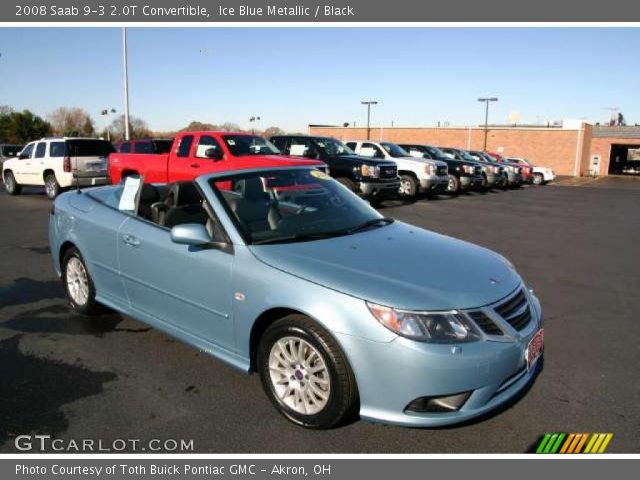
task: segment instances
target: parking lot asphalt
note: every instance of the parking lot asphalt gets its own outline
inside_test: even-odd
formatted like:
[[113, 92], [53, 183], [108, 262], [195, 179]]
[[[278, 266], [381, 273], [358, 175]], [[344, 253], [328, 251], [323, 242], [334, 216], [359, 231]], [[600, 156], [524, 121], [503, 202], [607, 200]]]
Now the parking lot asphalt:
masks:
[[491, 452], [523, 453], [533, 450], [545, 432], [613, 432], [607, 452], [640, 452], [640, 383], [637, 376], [640, 363], [640, 220], [640, 179], [611, 179], [580, 186], [529, 186], [516, 191], [465, 194], [455, 198], [388, 203], [381, 210], [385, 215], [488, 247], [508, 257], [541, 300], [545, 316], [545, 369], [525, 396], [497, 413], [468, 424], [440, 429], [411, 429], [357, 421], [332, 431], [308, 431], [289, 423], [275, 411], [261, 390], [258, 375], [247, 376], [135, 320], [114, 314], [91, 320], [69, 313], [61, 286], [52, 269], [47, 240], [47, 218], [51, 203], [37, 189], [15, 198], [0, 194], [0, 452], [16, 452], [13, 437], [23, 434], [49, 434], [67, 441], [89, 438], [109, 444], [115, 439], [192, 439], [195, 452], [212, 453], [244, 452], [257, 453], [436, 453]]

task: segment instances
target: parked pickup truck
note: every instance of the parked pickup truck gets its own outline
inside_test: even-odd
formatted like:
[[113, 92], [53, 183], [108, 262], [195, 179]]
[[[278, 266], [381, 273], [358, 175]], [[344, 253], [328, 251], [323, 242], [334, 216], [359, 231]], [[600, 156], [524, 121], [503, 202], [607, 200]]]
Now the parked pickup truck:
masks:
[[296, 159], [282, 155], [272, 143], [261, 137], [246, 133], [204, 131], [200, 132], [184, 132], [177, 134], [169, 153], [161, 154], [131, 154], [116, 152], [109, 156], [109, 173], [112, 183], [117, 184], [126, 176], [135, 175], [143, 175], [145, 183], [163, 183], [194, 179], [203, 174], [231, 170], [283, 166], [314, 166], [326, 172], [328, 167], [322, 162], [310, 159]]
[[503, 173], [498, 166], [488, 164], [480, 159], [471, 155], [468, 151], [459, 148], [445, 147], [438, 147], [443, 151], [445, 155], [456, 159], [475, 163], [480, 168], [479, 172], [483, 177], [484, 181], [483, 186], [486, 189], [490, 189], [496, 187], [503, 187], [506, 181], [503, 176]]
[[394, 161], [397, 165], [400, 178], [399, 195], [409, 197], [414, 197], [421, 193], [429, 195], [444, 193], [448, 186], [448, 168], [446, 163], [441, 161], [414, 157], [397, 145], [390, 142], [377, 142], [366, 140], [344, 142], [348, 147], [359, 155], [369, 157]]
[[401, 147], [412, 155], [421, 158], [426, 158], [443, 161], [447, 163], [449, 180], [447, 192], [452, 193], [457, 193], [476, 188], [482, 187], [484, 183], [484, 178], [477, 168], [475, 163], [457, 159], [446, 156], [445, 153], [435, 146], [420, 144], [400, 144]]
[[331, 176], [355, 193], [371, 199], [371, 201], [396, 197], [400, 186], [397, 166], [395, 162], [356, 155], [351, 149], [337, 139], [330, 137], [299, 135], [278, 135], [270, 139], [280, 151], [288, 155], [321, 160], [329, 166]]

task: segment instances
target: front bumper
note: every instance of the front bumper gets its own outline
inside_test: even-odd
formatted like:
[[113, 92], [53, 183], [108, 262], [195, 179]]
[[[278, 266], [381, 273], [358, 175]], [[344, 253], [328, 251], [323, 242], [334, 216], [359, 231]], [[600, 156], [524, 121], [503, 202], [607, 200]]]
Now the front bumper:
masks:
[[[357, 380], [360, 397], [360, 416], [365, 419], [383, 423], [417, 427], [440, 426], [462, 422], [487, 413], [515, 397], [529, 385], [541, 370], [543, 362], [542, 356], [529, 371], [526, 366], [525, 351], [529, 342], [541, 327], [542, 318], [538, 303], [539, 318], [511, 341], [485, 340], [463, 344], [430, 344], [399, 337], [388, 343], [373, 342], [360, 337], [335, 334], [348, 358]], [[457, 394], [470, 391], [470, 395], [459, 410], [454, 411], [417, 413], [405, 409], [410, 403], [419, 397], [438, 397]]]
[[358, 182], [358, 187], [360, 194], [366, 197], [387, 198], [391, 198], [397, 196], [398, 190], [400, 186], [400, 179], [395, 179], [393, 180], [365, 181]]
[[462, 189], [465, 190], [476, 188], [478, 188], [482, 186], [484, 182], [484, 178], [480, 175], [475, 176], [460, 176], [460, 184]]
[[448, 175], [439, 176], [435, 175], [431, 175], [420, 179], [420, 191], [423, 193], [443, 193], [447, 190], [448, 184]]

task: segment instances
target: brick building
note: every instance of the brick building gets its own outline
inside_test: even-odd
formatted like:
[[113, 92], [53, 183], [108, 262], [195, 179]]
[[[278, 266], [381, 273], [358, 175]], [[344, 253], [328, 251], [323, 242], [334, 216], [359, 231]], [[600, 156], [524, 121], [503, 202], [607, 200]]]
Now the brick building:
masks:
[[[558, 175], [587, 175], [592, 172], [601, 175], [619, 172], [626, 161], [630, 149], [640, 148], [640, 127], [600, 127], [581, 122], [568, 121], [561, 127], [524, 126], [520, 127], [496, 126], [489, 126], [487, 137], [487, 150], [498, 152], [506, 156], [514, 156], [528, 158], [539, 164], [553, 168]], [[473, 127], [371, 127], [369, 136], [373, 141], [382, 139], [397, 143], [422, 143], [475, 150], [482, 150], [484, 143], [484, 126]], [[310, 125], [309, 130], [311, 134], [332, 136], [342, 140], [356, 139], [365, 139], [367, 135], [367, 128], [357, 128]]]

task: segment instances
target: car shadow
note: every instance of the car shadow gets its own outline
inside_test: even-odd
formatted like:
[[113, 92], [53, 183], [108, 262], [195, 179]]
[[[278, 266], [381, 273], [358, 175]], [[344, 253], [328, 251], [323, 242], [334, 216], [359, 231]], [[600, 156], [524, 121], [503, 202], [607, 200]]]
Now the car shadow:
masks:
[[98, 394], [103, 391], [103, 384], [115, 380], [117, 375], [111, 372], [94, 372], [78, 365], [73, 365], [22, 353], [19, 346], [22, 335], [15, 335], [0, 342], [0, 418], [0, 446], [19, 435], [35, 431], [40, 434], [49, 434], [53, 436], [67, 429], [69, 422], [61, 407], [78, 399]]

